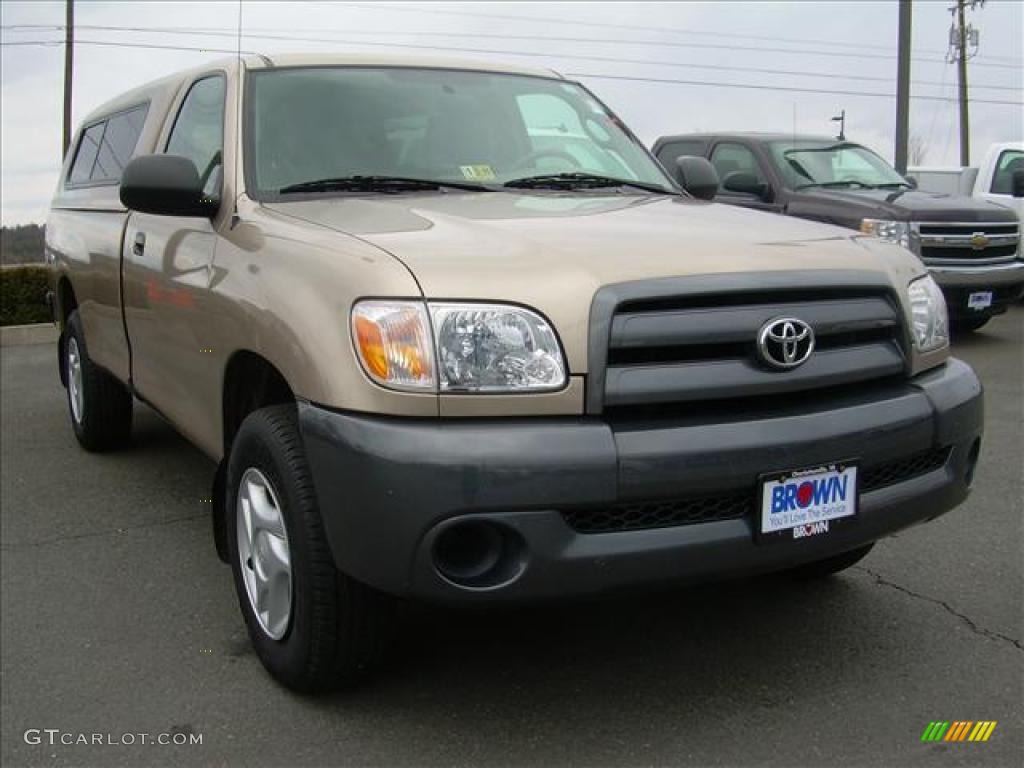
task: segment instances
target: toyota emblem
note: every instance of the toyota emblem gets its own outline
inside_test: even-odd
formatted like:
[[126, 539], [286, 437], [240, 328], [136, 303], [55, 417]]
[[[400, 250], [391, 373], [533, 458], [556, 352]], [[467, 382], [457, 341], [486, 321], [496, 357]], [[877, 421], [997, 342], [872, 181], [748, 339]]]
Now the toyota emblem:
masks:
[[809, 359], [815, 347], [814, 333], [810, 326], [803, 321], [792, 317], [784, 317], [770, 320], [761, 327], [757, 339], [757, 352], [762, 361], [772, 367], [780, 369], [792, 369], [798, 367]]

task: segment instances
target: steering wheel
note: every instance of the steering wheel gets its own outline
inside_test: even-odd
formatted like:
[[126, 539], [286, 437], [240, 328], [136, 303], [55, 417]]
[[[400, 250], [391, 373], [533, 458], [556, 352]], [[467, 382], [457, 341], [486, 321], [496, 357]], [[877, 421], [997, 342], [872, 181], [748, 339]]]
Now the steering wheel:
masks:
[[520, 169], [538, 159], [545, 157], [550, 157], [559, 158], [568, 161], [573, 168], [580, 168], [581, 166], [579, 161], [567, 151], [551, 148], [537, 150], [529, 153], [517, 159], [511, 166], [512, 170]]

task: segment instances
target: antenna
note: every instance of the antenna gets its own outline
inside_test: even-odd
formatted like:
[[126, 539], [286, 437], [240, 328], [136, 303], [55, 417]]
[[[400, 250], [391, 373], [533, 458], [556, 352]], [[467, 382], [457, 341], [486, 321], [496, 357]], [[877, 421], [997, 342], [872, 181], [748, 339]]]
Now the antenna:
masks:
[[[242, 122], [242, 95], [244, 63], [243, 63], [241, 46], [242, 40], [243, 0], [238, 0], [237, 37], [236, 53], [237, 57], [237, 70], [235, 79], [236, 97], [235, 129], [234, 152], [233, 150], [235, 170], [232, 182], [233, 187], [238, 176], [237, 167], [239, 160], [238, 154], [241, 144]], [[231, 225], [232, 229], [238, 221], [238, 202], [242, 192], [238, 189], [234, 189], [235, 209], [232, 218]]]

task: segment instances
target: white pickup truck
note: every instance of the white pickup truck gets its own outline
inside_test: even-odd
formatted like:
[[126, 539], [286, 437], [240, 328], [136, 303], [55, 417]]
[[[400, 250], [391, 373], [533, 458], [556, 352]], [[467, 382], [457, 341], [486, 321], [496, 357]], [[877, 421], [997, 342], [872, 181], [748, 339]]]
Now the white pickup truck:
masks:
[[955, 194], [990, 200], [1015, 210], [1019, 218], [1024, 219], [1024, 192], [1021, 188], [1022, 182], [1018, 182], [1015, 193], [1014, 177], [1015, 171], [1024, 174], [1024, 142], [993, 144], [981, 165], [977, 167], [913, 167], [908, 170], [908, 175], [916, 180], [919, 189], [929, 192]]

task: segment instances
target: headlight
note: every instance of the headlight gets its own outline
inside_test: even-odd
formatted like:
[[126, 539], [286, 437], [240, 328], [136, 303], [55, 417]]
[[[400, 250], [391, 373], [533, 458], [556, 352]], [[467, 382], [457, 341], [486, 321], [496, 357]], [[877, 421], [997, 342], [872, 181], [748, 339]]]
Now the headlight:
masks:
[[912, 316], [914, 343], [920, 352], [929, 352], [945, 346], [949, 343], [948, 321], [946, 304], [940, 288], [929, 274], [910, 283], [908, 290]]
[[433, 391], [437, 385], [433, 359], [433, 350], [425, 308], [421, 302], [405, 301], [374, 301], [359, 302], [352, 310], [352, 334], [361, 364], [369, 376], [378, 383], [392, 388]]
[[887, 241], [898, 243], [904, 247], [910, 248], [909, 223], [901, 221], [883, 220], [866, 218], [861, 221], [860, 230], [864, 234], [875, 236]]
[[511, 306], [476, 304], [432, 304], [430, 308], [434, 326], [441, 391], [504, 392], [554, 390], [562, 388], [566, 382], [566, 368], [559, 344], [551, 326], [534, 311]]
[[536, 312], [515, 306], [467, 303], [424, 303], [412, 301], [368, 300], [356, 304], [352, 312], [352, 336], [362, 367], [375, 382], [390, 388], [434, 392], [487, 393], [551, 391], [563, 388], [567, 382], [567, 366], [555, 333], [549, 324]]

